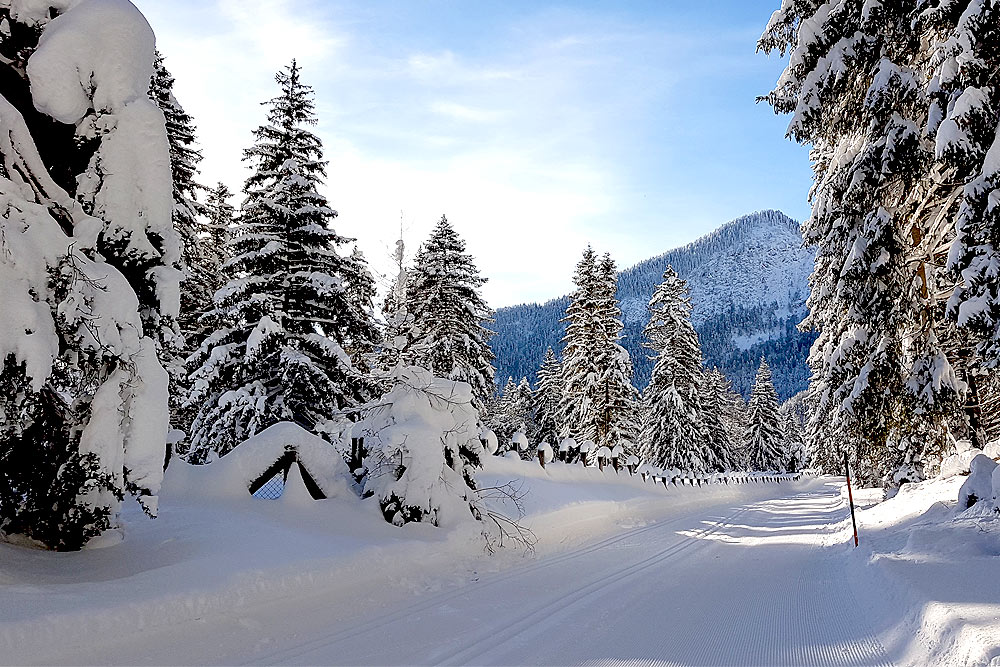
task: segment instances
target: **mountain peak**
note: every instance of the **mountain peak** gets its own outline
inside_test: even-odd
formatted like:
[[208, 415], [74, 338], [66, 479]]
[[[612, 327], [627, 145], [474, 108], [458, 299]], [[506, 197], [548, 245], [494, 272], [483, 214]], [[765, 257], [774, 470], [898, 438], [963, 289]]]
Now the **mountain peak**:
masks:
[[[814, 252], [803, 247], [798, 222], [777, 210], [766, 210], [745, 215], [688, 244], [639, 263], [619, 273], [619, 296], [625, 327], [623, 344], [631, 355], [635, 369], [634, 383], [642, 389], [648, 381], [651, 364], [643, 350], [641, 333], [648, 319], [646, 305], [668, 264], [690, 285], [693, 308], [692, 318], [700, 338], [707, 365], [720, 367], [740, 393], [748, 394], [761, 354], [767, 357], [773, 369], [777, 388], [784, 398], [804, 389], [808, 374], [805, 361], [813, 336], [798, 332], [795, 326], [805, 314], [808, 280], [814, 261]], [[541, 304], [528, 304], [499, 309], [494, 328], [498, 332], [491, 343], [497, 362], [499, 379], [527, 377], [533, 378], [548, 345], [559, 351], [564, 328], [560, 321], [568, 304], [567, 295]]]

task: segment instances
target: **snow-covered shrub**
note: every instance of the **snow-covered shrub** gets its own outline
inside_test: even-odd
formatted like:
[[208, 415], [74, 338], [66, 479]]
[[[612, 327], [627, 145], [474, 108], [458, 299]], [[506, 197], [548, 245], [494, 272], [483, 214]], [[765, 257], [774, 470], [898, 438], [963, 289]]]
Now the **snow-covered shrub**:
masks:
[[958, 507], [965, 510], [981, 500], [993, 498], [993, 488], [992, 477], [994, 470], [998, 467], [997, 463], [983, 455], [977, 455], [970, 464], [970, 473], [969, 477], [960, 489]]
[[168, 432], [167, 377], [157, 355], [164, 341], [177, 331], [179, 241], [171, 225], [171, 171], [163, 116], [147, 95], [153, 67], [154, 35], [140, 12], [126, 0], [0, 3], [2, 50], [28, 59], [26, 68], [4, 58], [0, 87], [0, 281], [0, 532], [58, 550], [75, 550], [103, 531], [114, 527], [125, 492], [135, 496], [149, 515], [156, 514]]
[[483, 449], [477, 426], [478, 412], [473, 405], [472, 389], [469, 384], [433, 377], [429, 371], [415, 367], [400, 367], [396, 373], [392, 389], [366, 409], [360, 430], [364, 437], [367, 453], [363, 483], [365, 494], [376, 498], [387, 521], [399, 525], [414, 521], [426, 521], [437, 525], [453, 522], [470, 515], [480, 518], [473, 473], [481, 464]]
[[984, 453], [978, 449], [965, 449], [965, 451], [958, 452], [947, 457], [941, 462], [939, 476], [943, 478], [966, 474], [970, 473], [970, 464], [976, 457]]
[[985, 446], [983, 450], [983, 454], [990, 458], [995, 459], [1000, 458], [1000, 441], [992, 441]]

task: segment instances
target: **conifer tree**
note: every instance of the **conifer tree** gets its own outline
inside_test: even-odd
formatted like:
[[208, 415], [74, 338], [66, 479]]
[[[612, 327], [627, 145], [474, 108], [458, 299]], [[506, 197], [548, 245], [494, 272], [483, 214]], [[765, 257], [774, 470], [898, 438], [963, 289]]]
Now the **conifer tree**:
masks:
[[734, 394], [725, 375], [718, 368], [704, 371], [701, 387], [701, 415], [707, 447], [711, 453], [709, 459], [717, 463], [710, 469], [711, 473], [735, 470], [739, 467], [737, 445], [739, 438], [734, 425], [734, 417], [730, 413], [736, 409], [735, 400], [743, 401]]
[[268, 102], [267, 123], [254, 130], [255, 144], [244, 153], [253, 170], [244, 187], [245, 200], [229, 245], [232, 258], [226, 265], [228, 282], [215, 296], [215, 314], [225, 325], [205, 340], [194, 359], [201, 364], [192, 376], [194, 387], [191, 403], [200, 407], [193, 425], [191, 460], [204, 460], [212, 450], [222, 455], [250, 436], [275, 423], [290, 420], [312, 431], [334, 417], [339, 410], [360, 405], [372, 397], [374, 389], [351, 357], [378, 337], [368, 304], [356, 303], [359, 294], [370, 294], [369, 278], [359, 258], [340, 254], [349, 241], [330, 227], [337, 214], [318, 191], [325, 173], [321, 140], [307, 128], [316, 123], [312, 89], [301, 81], [301, 70], [295, 61], [275, 76], [281, 93]]
[[535, 432], [530, 434], [533, 441], [538, 443], [547, 442], [555, 446], [559, 444], [561, 428], [560, 417], [560, 406], [563, 384], [562, 366], [551, 347], [548, 347], [544, 360], [537, 373], [536, 380], [536, 389], [533, 396], [533, 420], [536, 427]]
[[597, 445], [612, 448], [620, 444], [634, 443], [637, 433], [637, 413], [638, 395], [631, 383], [632, 367], [629, 355], [620, 344], [622, 328], [621, 313], [616, 300], [617, 276], [614, 263], [607, 254], [601, 261], [588, 245], [577, 267], [574, 282], [577, 288], [573, 294], [564, 319], [567, 323], [564, 345], [563, 379], [564, 383], [560, 416], [565, 434], [581, 442], [591, 440]]
[[178, 102], [173, 92], [175, 80], [165, 66], [163, 55], [157, 51], [154, 62], [154, 71], [150, 87], [150, 95], [164, 114], [169, 145], [173, 183], [173, 204], [172, 220], [175, 228], [181, 236], [183, 280], [181, 284], [179, 326], [183, 336], [195, 338], [192, 342], [195, 349], [200, 342], [197, 338], [200, 330], [198, 318], [210, 309], [221, 265], [213, 261], [217, 258], [203, 236], [205, 225], [198, 219], [205, 213], [197, 199], [204, 187], [197, 182], [198, 166], [204, 157], [198, 149], [193, 119]]
[[517, 393], [517, 386], [512, 377], [508, 377], [506, 384], [500, 394], [491, 398], [484, 411], [483, 420], [486, 425], [497, 437], [501, 453], [510, 449], [511, 436], [518, 430], [520, 421], [523, 421], [523, 415], [518, 416]]
[[408, 311], [405, 334], [407, 340], [402, 355], [405, 364], [427, 369], [437, 377], [469, 383], [472, 387], [476, 407], [480, 410], [494, 390], [493, 354], [487, 343], [492, 333], [484, 324], [493, 320], [493, 314], [478, 291], [487, 280], [481, 277], [471, 255], [466, 253], [466, 244], [443, 214], [428, 239], [420, 248], [408, 276], [406, 300]]
[[380, 352], [378, 366], [383, 373], [390, 374], [400, 361], [400, 353], [406, 344], [406, 332], [411, 320], [407, 307], [407, 294], [408, 272], [405, 263], [405, 244], [401, 234], [400, 239], [397, 240], [393, 255], [394, 266], [396, 270], [396, 275], [383, 302], [382, 310], [385, 321], [385, 338]]
[[748, 422], [745, 449], [746, 462], [749, 469], [755, 471], [773, 471], [782, 470], [784, 466], [784, 448], [785, 436], [777, 398], [771, 378], [771, 372], [766, 360], [762, 357], [749, 403]]
[[603, 337], [599, 350], [598, 365], [603, 374], [594, 392], [592, 405], [597, 416], [595, 442], [599, 447], [606, 446], [612, 449], [616, 446], [622, 445], [631, 449], [638, 437], [639, 427], [637, 419], [640, 396], [632, 383], [633, 367], [629, 354], [621, 344], [623, 327], [622, 314], [617, 301], [617, 267], [607, 252], [598, 267], [598, 287], [597, 314]]
[[[957, 377], [955, 360], [982, 356], [968, 367], [996, 364], [998, 274], [989, 215], [983, 204], [996, 187], [997, 138], [1000, 89], [988, 83], [993, 75], [1000, 10], [995, 3], [960, 0], [947, 3], [845, 3], [835, 9], [818, 3], [786, 2], [775, 12], [758, 45], [763, 52], [791, 52], [787, 68], [766, 100], [780, 113], [794, 113], [788, 135], [813, 147], [814, 174], [813, 213], [803, 230], [806, 243], [818, 249], [806, 326], [820, 332], [811, 357], [813, 408], [808, 438], [814, 457], [836, 460], [836, 449], [848, 445], [862, 482], [890, 484], [899, 479], [919, 477], [938, 459], [948, 439], [948, 424], [962, 423], [965, 382], [977, 382], [976, 372]], [[980, 341], [975, 348], [951, 330], [956, 323]], [[941, 249], [952, 247], [946, 261]], [[815, 438], [826, 432], [826, 444]]]
[[576, 287], [563, 320], [567, 324], [563, 344], [563, 385], [559, 420], [562, 425], [561, 437], [572, 437], [578, 441], [593, 440], [596, 436], [596, 431], [590, 423], [588, 412], [589, 404], [584, 400], [588, 390], [588, 382], [600, 374], [597, 365], [598, 331], [594, 315], [596, 311], [595, 290], [597, 279], [597, 255], [588, 244], [576, 267], [573, 281]]
[[789, 410], [784, 416], [785, 452], [786, 459], [785, 466], [785, 472], [796, 472], [804, 466], [806, 457], [804, 437], [800, 421], [793, 411]]
[[[235, 217], [235, 209], [230, 202], [233, 196], [228, 187], [221, 182], [208, 191], [202, 209], [205, 221], [203, 247], [207, 266], [216, 267], [214, 275], [210, 276], [207, 284], [210, 291], [210, 299], [214, 298], [214, 293], [225, 284], [223, 268], [230, 258], [229, 250]], [[212, 306], [204, 309], [202, 315], [213, 310]]]
[[645, 420], [640, 437], [643, 455], [646, 460], [662, 468], [676, 468], [691, 472], [703, 472], [721, 469], [724, 465], [716, 451], [708, 446], [709, 438], [703, 416], [702, 396], [703, 375], [701, 351], [696, 333], [690, 321], [691, 307], [687, 284], [668, 266], [648, 305], [650, 319], [644, 331], [647, 342], [645, 346], [656, 354], [650, 383], [643, 394]]

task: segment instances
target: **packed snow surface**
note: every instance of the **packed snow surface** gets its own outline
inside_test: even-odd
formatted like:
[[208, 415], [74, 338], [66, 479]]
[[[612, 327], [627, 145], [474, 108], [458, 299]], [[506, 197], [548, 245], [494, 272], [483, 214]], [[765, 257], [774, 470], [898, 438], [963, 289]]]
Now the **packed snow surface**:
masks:
[[541, 538], [534, 553], [506, 549], [491, 557], [484, 555], [474, 521], [446, 530], [416, 523], [397, 528], [381, 520], [377, 506], [348, 496], [309, 503], [299, 495], [275, 501], [217, 497], [210, 503], [189, 486], [180, 491], [168, 471], [160, 519], [129, 524], [125, 543], [109, 549], [57, 554], [0, 546], [0, 663], [254, 664], [757, 664], [780, 665], [985, 664], [1000, 648], [997, 533], [976, 531], [954, 508], [961, 477], [908, 487], [891, 501], [873, 506], [870, 492], [858, 492], [862, 547], [852, 548], [843, 480], [832, 478], [765, 484], [664, 487], [621, 472], [491, 457], [479, 480], [482, 487], [517, 478], [525, 491], [526, 523]]

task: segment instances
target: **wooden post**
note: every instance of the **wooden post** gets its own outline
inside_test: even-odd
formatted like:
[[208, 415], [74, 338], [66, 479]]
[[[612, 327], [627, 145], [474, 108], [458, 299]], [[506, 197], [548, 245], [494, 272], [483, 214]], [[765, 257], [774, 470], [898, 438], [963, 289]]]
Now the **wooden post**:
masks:
[[539, 449], [537, 452], [540, 465], [544, 470], [545, 467], [545, 454], [543, 450]]
[[845, 476], [848, 490], [854, 536], [854, 542], [856, 548], [859, 544], [855, 513], [855, 509], [853, 501], [849, 465], [848, 453], [845, 450], [844, 455]]

